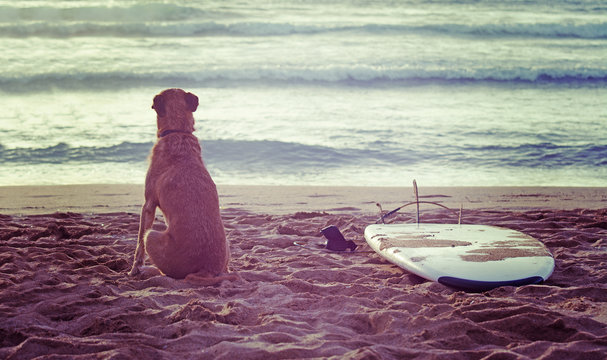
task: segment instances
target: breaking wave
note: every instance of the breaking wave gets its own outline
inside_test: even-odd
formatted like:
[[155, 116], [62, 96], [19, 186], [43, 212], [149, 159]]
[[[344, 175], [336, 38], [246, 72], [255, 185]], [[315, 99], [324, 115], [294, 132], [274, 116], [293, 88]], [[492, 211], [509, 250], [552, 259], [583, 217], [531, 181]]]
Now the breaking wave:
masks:
[[[251, 169], [255, 172], [265, 169], [273, 170], [286, 168], [293, 172], [297, 169], [349, 166], [363, 164], [387, 166], [406, 166], [424, 162], [439, 164], [458, 162], [470, 167], [479, 166], [491, 167], [504, 166], [529, 168], [538, 167], [550, 168], [559, 167], [598, 167], [607, 165], [607, 145], [583, 145], [571, 146], [549, 143], [527, 144], [518, 146], [438, 147], [434, 151], [385, 147], [376, 149], [337, 148], [276, 141], [207, 140], [201, 143], [205, 161], [211, 166], [227, 170], [236, 170]], [[153, 143], [140, 143], [125, 142], [111, 146], [104, 147], [72, 146], [64, 143], [42, 148], [6, 148], [0, 145], [0, 162], [18, 164], [110, 163], [137, 163], [146, 161]]]
[[208, 85], [223, 84], [245, 85], [249, 83], [276, 84], [306, 84], [313, 85], [344, 84], [358, 86], [371, 86], [378, 83], [402, 86], [430, 83], [510, 82], [527, 84], [540, 83], [538, 84], [602, 83], [607, 82], [607, 68], [580, 68], [570, 69], [548, 68], [477, 69], [457, 68], [448, 70], [416, 69], [405, 67], [395, 67], [349, 66], [338, 65], [317, 67], [271, 67], [242, 69], [220, 68], [187, 72], [122, 72], [118, 71], [98, 73], [92, 72], [68, 73], [47, 73], [22, 76], [0, 75], [0, 88], [10, 88], [15, 91], [42, 90], [50, 88], [95, 88], [104, 89], [125, 88], [141, 86], [173, 84], [204, 87]]
[[559, 22], [531, 23], [511, 22], [479, 24], [456, 23], [402, 24], [363, 23], [353, 21], [344, 23], [291, 23], [251, 20], [237, 10], [219, 10], [200, 8], [193, 4], [185, 5], [162, 3], [147, 3], [124, 6], [108, 6], [54, 7], [50, 6], [26, 7], [15, 5], [0, 6], [0, 37], [27, 37], [32, 36], [51, 37], [102, 36], [131, 37], [244, 36], [285, 36], [299, 34], [308, 35], [339, 32], [354, 32], [374, 34], [387, 34], [436, 33], [460, 36], [502, 37], [506, 36], [527, 37], [564, 37], [594, 39], [607, 39], [607, 21], [596, 21], [584, 23], [563, 23]]

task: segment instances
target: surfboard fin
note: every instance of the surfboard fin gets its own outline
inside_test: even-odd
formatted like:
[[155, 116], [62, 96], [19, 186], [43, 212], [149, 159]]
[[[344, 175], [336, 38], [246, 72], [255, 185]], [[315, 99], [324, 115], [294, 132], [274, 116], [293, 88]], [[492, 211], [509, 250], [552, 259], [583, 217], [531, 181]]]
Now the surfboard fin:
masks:
[[348, 240], [347, 241], [337, 227], [333, 225], [331, 225], [322, 229], [321, 232], [327, 240], [326, 248], [333, 251], [344, 251], [349, 248], [353, 252], [358, 246], [352, 241]]

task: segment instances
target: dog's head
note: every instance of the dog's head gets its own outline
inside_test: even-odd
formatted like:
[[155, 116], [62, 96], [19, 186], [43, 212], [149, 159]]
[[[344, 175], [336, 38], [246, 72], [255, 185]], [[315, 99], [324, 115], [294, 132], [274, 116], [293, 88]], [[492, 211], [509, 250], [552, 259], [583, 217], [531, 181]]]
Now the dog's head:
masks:
[[181, 89], [167, 89], [154, 97], [152, 108], [157, 112], [157, 122], [159, 134], [161, 131], [171, 130], [185, 131], [194, 132], [194, 119], [192, 113], [195, 112], [199, 104], [197, 96]]

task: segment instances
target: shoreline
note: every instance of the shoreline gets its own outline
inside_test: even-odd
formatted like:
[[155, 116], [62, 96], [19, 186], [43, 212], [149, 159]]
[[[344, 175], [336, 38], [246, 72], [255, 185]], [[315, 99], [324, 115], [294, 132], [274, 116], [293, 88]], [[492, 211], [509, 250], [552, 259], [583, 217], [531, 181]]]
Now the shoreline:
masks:
[[[412, 187], [295, 186], [285, 185], [218, 185], [221, 209], [226, 210], [234, 208], [253, 213], [276, 214], [283, 214], [314, 211], [319, 212], [349, 212], [371, 214], [379, 212], [376, 203], [380, 203], [384, 210], [390, 210], [414, 200]], [[106, 213], [121, 212], [138, 213], [144, 200], [142, 184], [87, 184], [80, 185], [6, 186], [0, 187], [0, 214], [15, 215], [29, 215], [59, 212]], [[462, 207], [465, 215], [466, 209], [503, 210], [558, 209], [562, 210], [607, 208], [607, 187], [419, 187], [420, 200], [437, 202], [456, 210]]]

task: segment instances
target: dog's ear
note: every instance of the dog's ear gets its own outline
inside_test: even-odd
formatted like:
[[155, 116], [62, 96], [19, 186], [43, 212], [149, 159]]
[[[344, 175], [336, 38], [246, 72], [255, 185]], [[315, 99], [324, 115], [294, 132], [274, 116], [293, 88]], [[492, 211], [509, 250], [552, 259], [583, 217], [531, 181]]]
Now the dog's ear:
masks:
[[192, 112], [195, 112], [199, 104], [199, 101], [197, 96], [192, 93], [188, 92], [185, 95], [185, 100], [189, 110]]
[[156, 95], [153, 100], [153, 102], [152, 109], [153, 109], [157, 112], [158, 116], [162, 117], [165, 115], [165, 111], [164, 100], [162, 96], [163, 95]]

